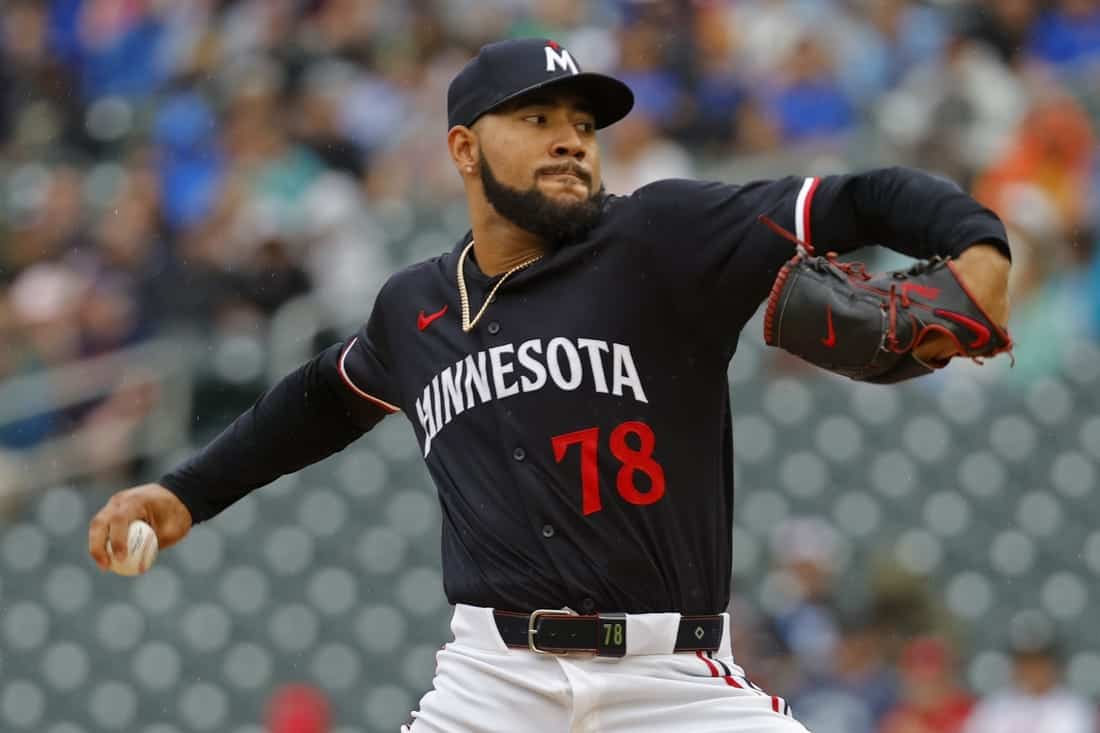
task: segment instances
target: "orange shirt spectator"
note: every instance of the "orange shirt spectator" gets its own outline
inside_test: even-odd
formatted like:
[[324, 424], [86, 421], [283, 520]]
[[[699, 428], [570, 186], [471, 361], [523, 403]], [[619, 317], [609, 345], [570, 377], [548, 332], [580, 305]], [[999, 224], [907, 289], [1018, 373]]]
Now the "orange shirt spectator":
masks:
[[1077, 102], [1067, 95], [1056, 93], [1036, 103], [1022, 123], [1013, 142], [1002, 157], [976, 179], [973, 192], [977, 199], [1013, 223], [1027, 227], [1027, 222], [1014, 221], [1019, 206], [1021, 190], [1028, 189], [1042, 194], [1057, 220], [1055, 224], [1060, 231], [1052, 232], [1064, 236], [1080, 228], [1088, 214], [1091, 169], [1096, 142], [1088, 117]]

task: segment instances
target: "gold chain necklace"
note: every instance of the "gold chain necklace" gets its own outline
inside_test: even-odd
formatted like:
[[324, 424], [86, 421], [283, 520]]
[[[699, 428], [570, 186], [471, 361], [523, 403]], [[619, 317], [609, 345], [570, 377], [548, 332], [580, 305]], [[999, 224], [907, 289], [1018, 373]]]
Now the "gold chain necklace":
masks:
[[498, 290], [509, 276], [516, 272], [529, 266], [540, 259], [543, 255], [537, 255], [512, 267], [503, 274], [489, 293], [475, 317], [471, 322], [469, 300], [464, 279], [464, 262], [474, 243], [472, 239], [469, 244], [464, 248], [458, 260], [457, 275], [461, 309], [461, 325], [463, 333], [471, 331], [483, 315]]

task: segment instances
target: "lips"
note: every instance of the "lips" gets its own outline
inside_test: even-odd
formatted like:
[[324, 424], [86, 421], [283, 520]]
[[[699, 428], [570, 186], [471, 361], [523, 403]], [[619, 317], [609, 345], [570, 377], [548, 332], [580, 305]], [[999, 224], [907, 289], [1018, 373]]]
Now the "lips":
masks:
[[589, 185], [588, 180], [584, 175], [573, 171], [559, 171], [555, 172], [545, 172], [541, 174], [544, 177], [563, 179], [567, 181], [584, 184], [585, 186]]

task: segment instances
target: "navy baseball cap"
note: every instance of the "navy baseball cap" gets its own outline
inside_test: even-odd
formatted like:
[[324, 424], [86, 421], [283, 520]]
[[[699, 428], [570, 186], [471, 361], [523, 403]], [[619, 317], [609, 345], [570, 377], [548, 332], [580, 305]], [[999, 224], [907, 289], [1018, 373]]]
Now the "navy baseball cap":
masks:
[[633, 106], [634, 95], [626, 84], [610, 76], [582, 71], [569, 52], [555, 41], [540, 38], [524, 38], [493, 43], [482, 47], [477, 55], [453, 79], [448, 90], [448, 129], [457, 125], [469, 126], [486, 113], [515, 98], [532, 91], [549, 87], [568, 87], [577, 93], [591, 106], [597, 128], [603, 128], [623, 118]]

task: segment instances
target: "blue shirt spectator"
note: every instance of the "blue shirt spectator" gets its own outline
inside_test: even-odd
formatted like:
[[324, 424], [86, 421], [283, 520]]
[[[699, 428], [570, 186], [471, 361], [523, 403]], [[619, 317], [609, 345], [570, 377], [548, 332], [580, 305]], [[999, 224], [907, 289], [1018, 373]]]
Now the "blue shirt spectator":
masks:
[[1072, 72], [1083, 64], [1100, 61], [1100, 4], [1075, 0], [1063, 0], [1058, 6], [1040, 16], [1033, 30], [1030, 46], [1031, 53], [1040, 59]]
[[166, 221], [173, 229], [183, 229], [203, 219], [211, 209], [224, 168], [224, 161], [217, 143], [217, 120], [207, 104], [199, 94], [186, 92], [170, 96], [161, 107], [154, 126], [154, 138], [158, 144], [160, 156], [159, 171], [163, 197], [162, 206]]
[[810, 138], [831, 136], [844, 131], [853, 126], [856, 120], [853, 106], [837, 80], [832, 67], [832, 61], [823, 45], [808, 35], [799, 41], [785, 60], [782, 71], [773, 91], [766, 92], [766, 105], [785, 142], [799, 142]]
[[107, 0], [57, 0], [51, 8], [50, 25], [51, 44], [59, 58], [78, 73], [83, 97], [88, 101], [107, 95], [134, 97], [145, 96], [153, 92], [164, 76], [158, 62], [158, 45], [162, 36], [162, 28], [157, 17], [144, 3], [134, 3], [120, 9]]

